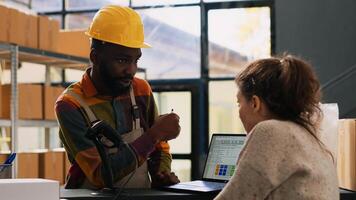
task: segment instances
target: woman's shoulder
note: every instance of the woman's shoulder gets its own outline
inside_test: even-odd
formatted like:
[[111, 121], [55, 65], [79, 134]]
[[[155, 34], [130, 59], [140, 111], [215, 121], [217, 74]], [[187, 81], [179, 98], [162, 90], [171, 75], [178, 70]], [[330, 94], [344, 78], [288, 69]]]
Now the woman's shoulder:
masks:
[[280, 130], [284, 128], [291, 129], [299, 129], [300, 127], [299, 125], [294, 122], [285, 120], [270, 119], [272, 120], [267, 120], [260, 122], [257, 124], [256, 124], [255, 128], [261, 129], [265, 129]]
[[267, 120], [260, 122], [255, 126], [251, 132], [251, 135], [259, 136], [263, 136], [271, 138], [276, 137], [280, 138], [287, 137], [299, 132], [304, 131], [299, 125], [293, 122], [289, 121], [278, 120], [272, 119], [274, 120]]

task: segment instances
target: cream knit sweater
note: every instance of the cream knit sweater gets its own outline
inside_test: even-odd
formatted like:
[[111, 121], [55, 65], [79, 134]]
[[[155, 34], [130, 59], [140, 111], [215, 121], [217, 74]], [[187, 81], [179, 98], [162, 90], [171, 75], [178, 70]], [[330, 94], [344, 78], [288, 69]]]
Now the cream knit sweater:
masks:
[[321, 200], [339, 200], [338, 182], [335, 167], [332, 161], [331, 156], [324, 151], [313, 137], [302, 127], [292, 122], [273, 120], [267, 120], [257, 124], [248, 136], [246, 143], [240, 155], [237, 165], [237, 170], [229, 182], [222, 191], [214, 200], [230, 199], [243, 200]]

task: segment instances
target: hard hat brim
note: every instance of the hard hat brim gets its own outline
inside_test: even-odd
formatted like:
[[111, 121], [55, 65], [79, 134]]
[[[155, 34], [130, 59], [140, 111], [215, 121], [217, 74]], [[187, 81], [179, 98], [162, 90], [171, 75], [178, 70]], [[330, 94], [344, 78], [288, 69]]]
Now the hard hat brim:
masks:
[[86, 30], [85, 35], [86, 35], [91, 38], [92, 38], [105, 42], [107, 42], [123, 46], [131, 48], [149, 48], [153, 47], [149, 44], [145, 42], [138, 44], [134, 45], [122, 44], [116, 41], [106, 40], [99, 37], [94, 37], [96, 36], [92, 35], [87, 31]]

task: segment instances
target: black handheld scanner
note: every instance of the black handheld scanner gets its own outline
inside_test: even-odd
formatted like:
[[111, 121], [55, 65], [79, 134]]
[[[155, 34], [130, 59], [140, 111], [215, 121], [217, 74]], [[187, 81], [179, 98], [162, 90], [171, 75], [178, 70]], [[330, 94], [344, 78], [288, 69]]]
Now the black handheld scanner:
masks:
[[104, 121], [102, 120], [98, 120], [94, 122], [93, 122], [91, 127], [89, 128], [87, 132], [86, 137], [92, 140], [96, 138], [98, 138], [100, 142], [101, 137], [103, 136], [105, 137], [112, 142], [114, 147], [120, 147], [118, 146], [122, 145], [123, 141], [120, 135], [120, 134], [117, 133], [115, 129], [114, 129], [108, 124]]
[[101, 139], [103, 136], [105, 137], [113, 143], [113, 147], [119, 148], [121, 144], [122, 146], [123, 141], [120, 135], [108, 124], [104, 121], [100, 120], [96, 120], [98, 121], [93, 122], [91, 128], [90, 126], [87, 130], [86, 137], [93, 141], [97, 149], [102, 161], [102, 176], [104, 183], [107, 188], [114, 189], [113, 182], [113, 174], [111, 166], [111, 161], [109, 156], [106, 152], [105, 148], [105, 144], [103, 144]]

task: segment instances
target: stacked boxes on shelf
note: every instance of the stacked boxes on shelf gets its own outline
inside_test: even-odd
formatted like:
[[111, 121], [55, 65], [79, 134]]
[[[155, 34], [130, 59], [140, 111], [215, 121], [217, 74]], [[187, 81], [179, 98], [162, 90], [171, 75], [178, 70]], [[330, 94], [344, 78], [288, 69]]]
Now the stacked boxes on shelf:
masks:
[[62, 30], [59, 32], [58, 43], [58, 47], [57, 51], [60, 53], [72, 55], [80, 57], [85, 57], [85, 58], [89, 57], [90, 50], [90, 46], [89, 39], [85, 34], [85, 30]]
[[[45, 16], [40, 16], [24, 13], [15, 9], [0, 5], [0, 42], [15, 44], [22, 46], [81, 57], [89, 57], [89, 38], [85, 35], [83, 30], [67, 31], [69, 30], [60, 30], [60, 23]], [[43, 178], [57, 180], [61, 183], [64, 183], [65, 176], [70, 166], [68, 159], [63, 150], [59, 151], [33, 152], [17, 153], [18, 167], [17, 178]], [[30, 84], [19, 84], [18, 87], [18, 109], [19, 119], [34, 119], [38, 120], [42, 119], [51, 120], [55, 120], [54, 107], [55, 102], [58, 96], [63, 92], [64, 88], [60, 87], [54, 87]], [[0, 85], [0, 119], [10, 119], [11, 85]], [[7, 158], [8, 154], [0, 154], [0, 164]]]
[[0, 162], [1, 164], [5, 162], [9, 154], [0, 154]]
[[8, 32], [10, 28], [9, 24], [10, 22], [10, 20], [8, 20], [9, 14], [9, 9], [5, 7], [0, 5], [0, 38], [0, 42], [7, 42], [8, 40]]
[[[43, 119], [42, 106], [43, 106], [42, 95], [42, 85], [24, 84], [18, 84], [18, 96], [19, 102], [18, 111], [19, 119]], [[1, 99], [2, 103], [1, 107], [0, 118], [10, 119], [10, 111], [11, 89], [11, 85], [1, 85]]]
[[[65, 159], [66, 156], [64, 151], [59, 149], [59, 150], [48, 151], [34, 152], [29, 152], [23, 153], [25, 152], [18, 153], [16, 158], [18, 162], [18, 169], [17, 178], [42, 178], [47, 179], [56, 180], [60, 182], [60, 184], [64, 184], [65, 180], [66, 173], [68, 168], [68, 163], [66, 164], [67, 161]], [[0, 154], [0, 163], [3, 163], [5, 161], [9, 154]]]
[[40, 153], [39, 156], [39, 177], [42, 178], [46, 179], [57, 180], [62, 184], [64, 183], [64, 174], [63, 172], [65, 168], [64, 161], [64, 151], [48, 151], [50, 152]]
[[58, 36], [60, 28], [59, 22], [49, 18], [45, 16], [39, 16], [38, 19], [38, 48], [44, 50], [53, 51], [57, 51], [58, 47]]
[[0, 154], [0, 179], [6, 179], [11, 178], [12, 170], [12, 166], [7, 165], [3, 165], [7, 159], [9, 155], [8, 153], [3, 153], [5, 154]]
[[55, 103], [57, 99], [64, 90], [64, 89], [65, 88], [61, 87], [45, 86], [43, 87], [44, 105], [44, 119], [49, 120], [56, 120], [56, 115], [55, 117], [54, 109]]
[[26, 19], [25, 28], [25, 42], [24, 46], [32, 48], [38, 48], [38, 37], [39, 25], [38, 20], [36, 15], [27, 15]]
[[[60, 87], [46, 86], [31, 84], [18, 84], [18, 100], [19, 98], [18, 113], [19, 119], [34, 119], [39, 120], [43, 119], [50, 120], [55, 120], [54, 106], [55, 102], [59, 95], [63, 92], [64, 88]], [[1, 85], [0, 90], [0, 118], [5, 119], [10, 119], [10, 107], [11, 89], [11, 85]]]
[[17, 177], [20, 178], [38, 178], [39, 176], [39, 153], [27, 152], [25, 153], [19, 153], [17, 154], [18, 166], [18, 172]]
[[[29, 47], [82, 57], [88, 57], [89, 53], [89, 39], [84, 35], [84, 31], [59, 31], [60, 26], [58, 22], [47, 17], [43, 16], [28, 15], [11, 8], [0, 5], [0, 42], [7, 42]], [[63, 90], [62, 88], [45, 87], [43, 94], [44, 100], [42, 100], [42, 95], [39, 91], [39, 86], [31, 85], [19, 85], [19, 119], [41, 119], [54, 120], [55, 116], [53, 110], [55, 100]], [[0, 87], [0, 118], [6, 119], [10, 119], [10, 96], [11, 86], [5, 85]], [[44, 108], [41, 107], [44, 102]], [[71, 45], [75, 43], [75, 46]]]
[[83, 30], [76, 30], [72, 31], [66, 30], [60, 30], [60, 26], [59, 22], [45, 16], [38, 16], [24, 13], [12, 8], [10, 8], [0, 5], [0, 42], [4, 42], [16, 44], [23, 46], [34, 48], [81, 57], [89, 57], [89, 38], [85, 35]]
[[18, 11], [10, 8], [9, 11], [9, 18], [7, 19], [11, 20], [9, 24], [10, 25], [9, 28], [8, 41], [11, 43], [22, 45], [26, 44], [25, 43], [25, 22], [26, 16], [25, 14]]
[[8, 8], [4, 6], [0, 5], [0, 30], [2, 30], [0, 34], [0, 42], [6, 42], [16, 44], [23, 46], [34, 48], [38, 48], [38, 19], [36, 15], [23, 13], [17, 10], [12, 8]]

